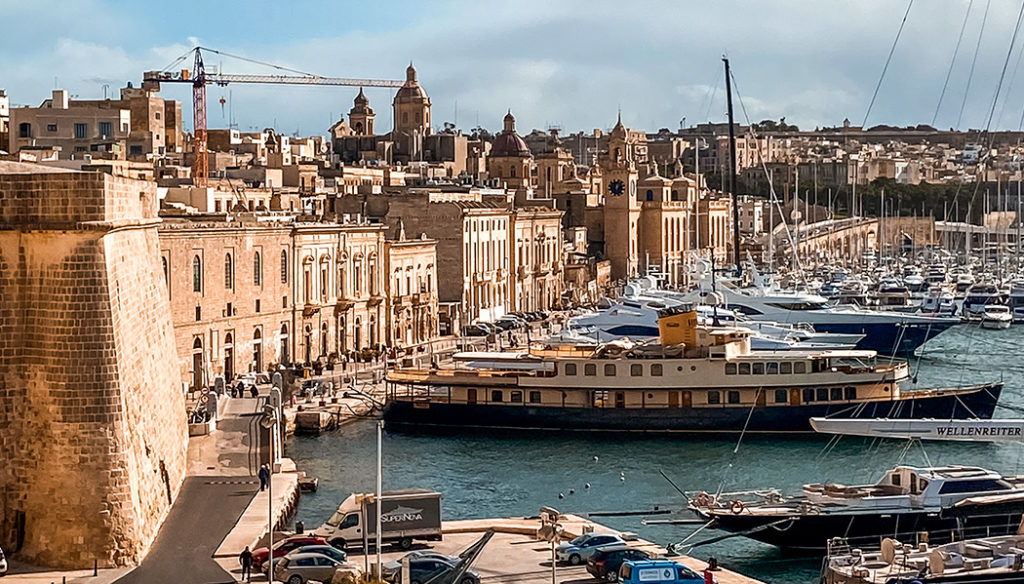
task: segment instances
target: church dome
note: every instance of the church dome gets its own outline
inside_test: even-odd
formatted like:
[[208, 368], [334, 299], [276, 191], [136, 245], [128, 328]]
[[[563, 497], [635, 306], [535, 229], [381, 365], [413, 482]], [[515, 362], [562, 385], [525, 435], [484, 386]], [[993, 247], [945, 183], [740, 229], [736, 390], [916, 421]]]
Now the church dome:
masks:
[[504, 130], [493, 140], [490, 156], [495, 157], [529, 157], [532, 155], [527, 143], [515, 132], [515, 119], [509, 110], [504, 119]]
[[406, 71], [406, 83], [395, 93], [395, 102], [424, 101], [429, 99], [422, 86], [418, 83], [417, 76], [417, 72], [414, 66], [410, 63]]

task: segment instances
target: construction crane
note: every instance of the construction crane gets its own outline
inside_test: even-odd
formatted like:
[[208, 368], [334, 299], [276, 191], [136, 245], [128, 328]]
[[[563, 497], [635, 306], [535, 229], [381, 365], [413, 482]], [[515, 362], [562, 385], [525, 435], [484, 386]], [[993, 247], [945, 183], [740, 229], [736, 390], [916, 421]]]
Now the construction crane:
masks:
[[[232, 83], [277, 84], [319, 86], [346, 86], [400, 88], [405, 82], [396, 80], [324, 77], [280, 66], [197, 46], [180, 57], [163, 70], [146, 72], [143, 77], [143, 88], [159, 91], [160, 83], [189, 83], [193, 88], [194, 134], [193, 147], [195, 158], [193, 181], [196, 186], [204, 187], [208, 185], [207, 119], [206, 110], [206, 86], [212, 84], [223, 86]], [[246, 61], [298, 74], [290, 75], [225, 74], [218, 72], [207, 72], [203, 59], [203, 51]], [[193, 69], [173, 69], [194, 53]]]

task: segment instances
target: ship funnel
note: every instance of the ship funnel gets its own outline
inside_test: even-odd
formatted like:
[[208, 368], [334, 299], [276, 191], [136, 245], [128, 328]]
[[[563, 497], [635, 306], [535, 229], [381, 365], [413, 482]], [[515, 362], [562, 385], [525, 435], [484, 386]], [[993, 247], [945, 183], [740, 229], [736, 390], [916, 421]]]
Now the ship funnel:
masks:
[[697, 313], [692, 306], [684, 305], [660, 310], [658, 320], [660, 341], [663, 346], [682, 345], [689, 347], [697, 346], [697, 328], [698, 318]]

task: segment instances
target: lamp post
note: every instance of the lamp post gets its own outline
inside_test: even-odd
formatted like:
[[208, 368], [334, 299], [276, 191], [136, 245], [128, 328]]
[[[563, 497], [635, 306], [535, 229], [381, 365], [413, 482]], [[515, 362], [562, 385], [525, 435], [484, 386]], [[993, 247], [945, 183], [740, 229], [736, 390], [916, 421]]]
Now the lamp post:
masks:
[[263, 417], [260, 423], [271, 432], [270, 439], [270, 461], [268, 467], [268, 479], [267, 483], [268, 501], [268, 550], [269, 562], [268, 581], [273, 582], [274, 576], [274, 561], [273, 550], [274, 536], [273, 532], [274, 524], [274, 516], [272, 482], [272, 478], [274, 471], [274, 466], [277, 456], [276, 448], [279, 418], [277, 406], [268, 404], [263, 407]]

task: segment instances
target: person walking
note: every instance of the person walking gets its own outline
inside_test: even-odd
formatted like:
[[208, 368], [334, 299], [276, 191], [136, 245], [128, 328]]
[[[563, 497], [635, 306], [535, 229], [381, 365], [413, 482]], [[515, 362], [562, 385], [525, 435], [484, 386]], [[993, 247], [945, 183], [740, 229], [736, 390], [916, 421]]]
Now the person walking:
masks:
[[268, 467], [264, 463], [260, 468], [258, 472], [258, 477], [260, 481], [260, 491], [266, 490], [269, 482], [270, 474]]
[[251, 582], [251, 572], [253, 561], [253, 555], [248, 546], [246, 546], [239, 556], [239, 561], [242, 568], [242, 573], [241, 578], [248, 582]]

